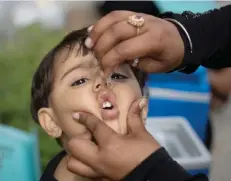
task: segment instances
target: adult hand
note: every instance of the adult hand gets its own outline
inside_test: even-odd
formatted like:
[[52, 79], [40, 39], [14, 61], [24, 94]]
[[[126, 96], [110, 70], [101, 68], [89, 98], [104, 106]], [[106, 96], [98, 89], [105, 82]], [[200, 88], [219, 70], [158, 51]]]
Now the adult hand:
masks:
[[[96, 56], [101, 62], [102, 67], [106, 70], [114, 69], [117, 65], [122, 63], [125, 61], [132, 63], [135, 58], [139, 58], [138, 68], [148, 73], [165, 72], [172, 70], [181, 64], [184, 54], [184, 43], [175, 25], [167, 21], [150, 15], [128, 11], [113, 11], [99, 20], [90, 31], [89, 36], [86, 40], [85, 43], [88, 48], [92, 48]], [[142, 28], [141, 26], [138, 36], [136, 28], [127, 22], [128, 17], [135, 14], [143, 17], [145, 22]]]
[[68, 149], [72, 157], [68, 160], [68, 169], [73, 172], [83, 176], [94, 178], [98, 177], [105, 178], [113, 180], [119, 180], [125, 176], [150, 155], [155, 151], [161, 147], [157, 142], [148, 132], [145, 128], [141, 119], [140, 113], [144, 105], [142, 103], [143, 101], [138, 100], [133, 103], [130, 109], [127, 121], [128, 123], [128, 135], [120, 135], [115, 132], [109, 127], [104, 123], [91, 115], [81, 114], [78, 120], [87, 127], [92, 134], [95, 140], [95, 143], [87, 139], [75, 138], [71, 140], [68, 144]]

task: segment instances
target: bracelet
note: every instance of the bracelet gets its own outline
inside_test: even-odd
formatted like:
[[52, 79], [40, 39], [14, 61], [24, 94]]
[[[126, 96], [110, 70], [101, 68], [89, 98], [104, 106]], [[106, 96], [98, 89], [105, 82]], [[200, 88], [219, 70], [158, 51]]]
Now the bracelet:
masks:
[[[191, 55], [193, 51], [193, 47], [191, 39], [187, 31], [183, 25], [178, 21], [172, 18], [162, 18], [164, 19], [175, 24], [176, 26], [177, 24], [177, 28], [179, 32], [182, 35], [180, 36], [184, 36], [186, 37], [186, 41], [188, 40], [188, 42], [186, 42], [185, 41], [183, 37], [182, 37], [185, 45], [185, 49], [187, 46], [190, 50]], [[176, 68], [168, 72], [169, 73], [176, 71], [180, 72], [184, 72], [185, 69], [188, 69], [188, 67], [187, 63], [184, 62]]]
[[189, 42], [190, 47], [190, 51], [192, 54], [193, 48], [192, 42], [190, 36], [185, 28], [181, 23], [174, 19], [170, 18], [163, 18], [166, 20], [174, 23], [178, 25], [184, 32], [187, 37], [187, 38]]

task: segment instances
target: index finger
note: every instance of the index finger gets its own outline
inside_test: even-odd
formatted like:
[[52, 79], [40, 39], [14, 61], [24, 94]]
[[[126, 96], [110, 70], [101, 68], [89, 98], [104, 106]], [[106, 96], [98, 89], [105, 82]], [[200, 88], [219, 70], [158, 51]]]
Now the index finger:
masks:
[[103, 122], [97, 118], [93, 115], [91, 114], [81, 113], [80, 115], [79, 122], [87, 127], [92, 134], [95, 139], [96, 143], [100, 146], [100, 145], [104, 145], [108, 143], [111, 139], [111, 137], [115, 136], [116, 134], [117, 133], [113, 130]]
[[97, 41], [104, 31], [110, 27], [112, 25], [121, 21], [127, 20], [129, 16], [137, 13], [130, 11], [112, 11], [112, 12], [101, 18], [94, 26], [90, 33], [90, 36], [93, 42], [93, 44]]

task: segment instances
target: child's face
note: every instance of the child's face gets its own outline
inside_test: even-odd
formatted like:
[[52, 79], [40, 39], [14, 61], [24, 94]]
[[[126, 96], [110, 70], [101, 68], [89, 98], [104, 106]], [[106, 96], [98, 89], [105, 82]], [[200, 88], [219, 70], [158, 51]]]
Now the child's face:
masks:
[[[142, 96], [140, 87], [132, 71], [129, 66], [125, 64], [117, 68], [111, 76], [111, 85], [105, 87], [105, 80], [103, 79], [101, 71], [97, 61], [92, 54], [88, 54], [85, 56], [77, 56], [74, 51], [67, 57], [67, 59], [63, 52], [54, 65], [54, 75], [53, 90], [50, 96], [50, 107], [40, 109], [39, 114], [39, 120], [42, 127], [53, 137], [58, 137], [60, 133], [52, 133], [52, 130], [61, 130], [65, 137], [69, 139], [72, 137], [85, 132], [86, 128], [79, 123], [73, 120], [72, 115], [76, 112], [85, 112], [93, 114], [109, 126], [118, 133], [125, 134], [127, 130], [127, 125], [126, 120], [128, 111], [133, 101], [134, 101]], [[112, 105], [112, 110], [110, 104], [106, 103], [108, 100]], [[103, 108], [103, 106], [110, 106], [107, 108]]]

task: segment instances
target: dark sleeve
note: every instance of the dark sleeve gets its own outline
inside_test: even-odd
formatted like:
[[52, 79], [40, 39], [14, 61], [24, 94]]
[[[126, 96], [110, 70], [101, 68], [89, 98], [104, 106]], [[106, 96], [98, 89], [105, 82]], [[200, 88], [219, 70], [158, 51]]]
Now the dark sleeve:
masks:
[[105, 1], [104, 3], [99, 6], [98, 5], [98, 9], [101, 15], [103, 16], [111, 12], [111, 11], [118, 10], [125, 10], [137, 12], [148, 14], [152, 15], [157, 16], [160, 12], [158, 8], [153, 1]]
[[[219, 9], [215, 9], [201, 14], [200, 13], [194, 14], [188, 11], [182, 13], [184, 14], [165, 13], [162, 17], [167, 17], [176, 19], [179, 22], [185, 27], [190, 36], [193, 46], [191, 54], [190, 49], [186, 42], [188, 41], [186, 36], [182, 36], [183, 39], [186, 46], [184, 59], [183, 64], [191, 66], [201, 65], [208, 68], [218, 69], [231, 66], [231, 5], [228, 5]], [[188, 71], [181, 71], [186, 73]]]
[[66, 152], [64, 151], [62, 151], [54, 157], [48, 164], [43, 173], [39, 181], [58, 181], [54, 176], [55, 171], [57, 167], [63, 158], [66, 154]]
[[124, 178], [120, 181], [208, 181], [208, 178], [204, 175], [200, 174], [193, 176], [192, 176], [170, 157], [164, 148], [161, 148], [155, 152], [151, 155], [139, 165], [129, 174]]

